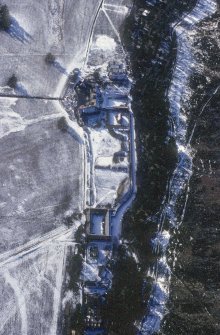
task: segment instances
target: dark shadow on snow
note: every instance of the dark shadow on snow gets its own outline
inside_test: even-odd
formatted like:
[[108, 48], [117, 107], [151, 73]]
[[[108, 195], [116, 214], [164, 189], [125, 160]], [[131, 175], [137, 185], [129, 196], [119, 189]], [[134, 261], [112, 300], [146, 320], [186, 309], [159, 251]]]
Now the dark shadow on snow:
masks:
[[5, 31], [13, 38], [18, 40], [23, 43], [30, 43], [30, 42], [32, 39], [31, 35], [24, 30], [19, 24], [16, 19], [12, 17], [11, 19], [11, 23], [10, 27], [6, 30]]
[[15, 88], [15, 92], [19, 95], [26, 96], [28, 97], [29, 95], [27, 91], [23, 85], [19, 83], [18, 83]]
[[61, 73], [66, 75], [67, 77], [68, 75], [68, 74], [66, 70], [58, 61], [54, 61], [53, 64], [54, 67]]
[[66, 129], [67, 133], [79, 143], [82, 144], [84, 144], [83, 140], [80, 136], [74, 129], [69, 126], [67, 126]]

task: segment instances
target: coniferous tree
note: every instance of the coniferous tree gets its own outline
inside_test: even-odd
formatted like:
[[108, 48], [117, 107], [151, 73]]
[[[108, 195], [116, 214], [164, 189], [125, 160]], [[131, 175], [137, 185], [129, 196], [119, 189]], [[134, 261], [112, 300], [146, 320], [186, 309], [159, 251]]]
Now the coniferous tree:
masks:
[[48, 53], [47, 54], [45, 58], [45, 62], [48, 64], [53, 64], [55, 61], [55, 56], [50, 52]]
[[16, 88], [18, 80], [15, 74], [13, 74], [8, 80], [7, 85], [12, 88]]
[[9, 10], [7, 6], [8, 5], [0, 5], [0, 27], [5, 30], [6, 30], [10, 27], [11, 23], [11, 20]]

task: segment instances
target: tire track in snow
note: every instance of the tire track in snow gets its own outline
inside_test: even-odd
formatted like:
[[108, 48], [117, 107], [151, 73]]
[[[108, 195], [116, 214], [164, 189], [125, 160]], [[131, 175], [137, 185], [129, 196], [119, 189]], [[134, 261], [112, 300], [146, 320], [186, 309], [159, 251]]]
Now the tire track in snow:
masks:
[[111, 12], [115, 12], [115, 13], [124, 15], [127, 14], [129, 9], [128, 8], [128, 7], [121, 5], [116, 5], [105, 3], [107, 4], [104, 4], [105, 11], [106, 10]]
[[24, 257], [29, 255], [33, 253], [35, 253], [41, 249], [48, 247], [51, 243], [64, 241], [71, 236], [73, 230], [72, 228], [60, 227], [51, 232], [50, 232], [23, 245], [4, 253], [0, 255], [0, 271], [4, 271], [5, 270], [5, 266], [13, 266], [15, 262], [20, 261]]
[[[101, 0], [101, 1], [98, 8], [93, 22], [92, 25], [88, 42], [86, 51], [86, 55], [85, 59], [84, 66], [85, 67], [88, 61], [88, 58], [90, 49], [92, 42], [93, 34], [96, 22], [100, 12], [101, 11], [104, 13], [116, 36], [117, 36], [118, 40], [122, 46], [120, 35], [116, 28], [115, 27], [111, 19], [107, 13], [106, 10], [113, 11], [117, 11], [117, 13], [119, 13], [124, 14], [128, 12], [128, 8], [125, 6], [113, 5], [109, 4], [105, 4], [105, 0]], [[125, 54], [123, 47], [122, 49], [124, 54]], [[118, 8], [118, 12], [117, 10]]]
[[121, 43], [122, 45], [120, 36], [112, 21], [104, 8], [102, 8], [102, 10], [106, 17], [108, 21], [112, 28], [112, 29], [117, 37], [119, 42], [120, 42], [120, 45]]
[[97, 9], [97, 11], [95, 15], [95, 17], [92, 24], [89, 37], [87, 46], [86, 51], [86, 53], [84, 65], [85, 67], [88, 61], [88, 57], [92, 41], [94, 29], [97, 19], [104, 2], [104, 0], [101, 0], [101, 1]]
[[22, 335], [27, 335], [28, 333], [27, 328], [28, 330], [27, 319], [26, 304], [25, 299], [18, 285], [18, 283], [16, 279], [10, 275], [10, 274], [8, 271], [4, 273], [4, 277], [6, 281], [6, 283], [10, 285], [13, 290], [14, 291], [18, 306], [18, 309], [20, 313], [21, 319], [21, 331]]
[[61, 300], [61, 292], [64, 275], [64, 271], [66, 263], [66, 246], [64, 246], [62, 252], [62, 268], [61, 266], [58, 270], [57, 268], [56, 281], [56, 285], [54, 289], [55, 293], [54, 291], [53, 311], [53, 317], [51, 325], [51, 329], [50, 334], [52, 335], [56, 335], [57, 333], [58, 318]]

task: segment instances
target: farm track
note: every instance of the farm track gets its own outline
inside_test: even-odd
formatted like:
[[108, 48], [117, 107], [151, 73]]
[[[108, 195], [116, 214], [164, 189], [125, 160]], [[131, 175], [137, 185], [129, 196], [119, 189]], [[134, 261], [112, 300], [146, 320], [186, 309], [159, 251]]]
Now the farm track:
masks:
[[63, 97], [58, 97], [42, 96], [34, 96], [24, 95], [8, 94], [0, 94], [0, 98], [16, 98], [27, 99], [36, 100], [34, 99], [39, 100], [47, 100], [62, 101], [63, 99]]
[[5, 270], [5, 266], [9, 266], [13, 263], [20, 260], [24, 257], [36, 252], [49, 246], [50, 244], [58, 242], [74, 242], [69, 239], [72, 232], [72, 228], [60, 227], [38, 238], [36, 238], [29, 242], [23, 245], [6, 252], [0, 254], [0, 271], [4, 271]]
[[92, 24], [89, 37], [86, 50], [86, 54], [84, 66], [86, 66], [86, 65], [88, 61], [89, 50], [90, 50], [92, 39], [95, 25], [99, 14], [102, 8], [104, 1], [105, 0], [101, 0], [101, 1], [98, 7]]

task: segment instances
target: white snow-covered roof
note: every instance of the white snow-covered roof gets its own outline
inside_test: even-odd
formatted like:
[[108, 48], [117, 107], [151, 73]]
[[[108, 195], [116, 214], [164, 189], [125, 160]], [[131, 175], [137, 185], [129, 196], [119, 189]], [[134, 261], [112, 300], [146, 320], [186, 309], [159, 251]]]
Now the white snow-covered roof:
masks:
[[114, 125], [118, 125], [118, 123], [116, 117], [116, 116], [113, 112], [109, 112], [108, 115], [108, 124], [114, 126]]
[[128, 117], [124, 116], [122, 116], [121, 119], [121, 124], [126, 127], [130, 126], [129, 125], [129, 121]]

